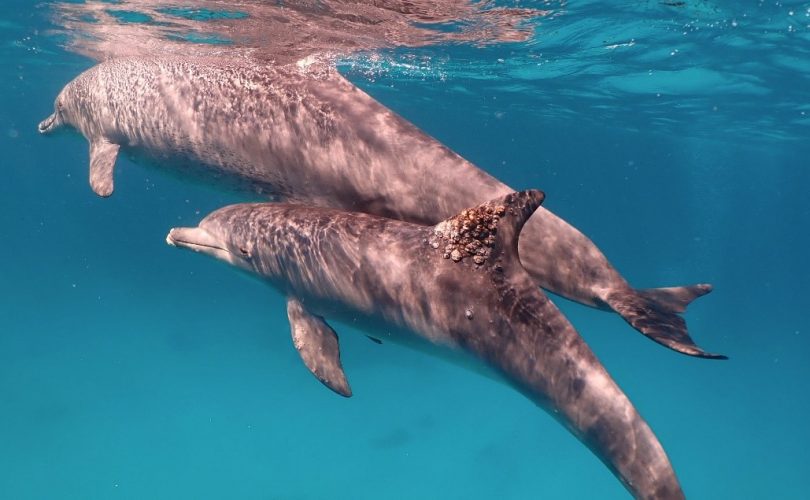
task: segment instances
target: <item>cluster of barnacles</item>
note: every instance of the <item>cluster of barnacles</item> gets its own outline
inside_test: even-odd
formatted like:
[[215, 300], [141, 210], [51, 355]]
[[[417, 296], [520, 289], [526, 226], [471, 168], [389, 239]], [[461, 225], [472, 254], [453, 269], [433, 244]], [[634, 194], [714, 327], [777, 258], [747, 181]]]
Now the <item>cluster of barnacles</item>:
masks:
[[506, 212], [506, 207], [502, 205], [487, 205], [461, 211], [458, 215], [439, 224], [434, 228], [434, 232], [428, 243], [433, 249], [439, 249], [444, 245], [443, 257], [458, 262], [462, 261], [465, 257], [472, 257], [473, 262], [480, 266], [487, 260], [494, 245], [498, 221]]

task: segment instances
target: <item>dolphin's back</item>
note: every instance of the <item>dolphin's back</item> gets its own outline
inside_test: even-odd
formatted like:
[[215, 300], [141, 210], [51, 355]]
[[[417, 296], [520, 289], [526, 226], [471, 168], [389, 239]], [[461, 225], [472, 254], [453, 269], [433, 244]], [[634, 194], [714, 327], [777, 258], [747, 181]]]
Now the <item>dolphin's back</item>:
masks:
[[[264, 228], [273, 234], [273, 247], [285, 249], [285, 269], [275, 269], [301, 293], [334, 299], [369, 316], [379, 316], [396, 327], [414, 330], [432, 342], [452, 346], [471, 354], [565, 425], [604, 462], [636, 498], [666, 500], [683, 499], [683, 493], [667, 455], [653, 432], [568, 320], [538, 287], [520, 263], [517, 247], [518, 236], [526, 220], [539, 205], [542, 195], [534, 190], [507, 196], [501, 204], [487, 204], [468, 210], [433, 229], [367, 215], [289, 205], [278, 207], [274, 221], [262, 216]], [[490, 228], [490, 236], [482, 235], [482, 227]]]
[[[251, 189], [274, 194], [286, 200], [372, 213], [404, 220], [432, 223], [459, 208], [458, 199], [475, 204], [509, 189], [370, 97], [331, 68], [313, 74], [296, 66], [255, 65], [215, 58], [185, 59], [170, 57], [150, 58], [130, 57], [103, 62], [77, 78], [78, 84], [94, 94], [92, 99], [81, 99], [93, 107], [94, 127], [116, 137], [131, 154], [196, 173], [199, 167], [236, 183], [249, 182]], [[453, 186], [453, 196], [448, 196], [447, 186]]]
[[[438, 294], [447, 306], [444, 314], [454, 317], [449, 330], [460, 347], [470, 352], [500, 374], [511, 384], [560, 421], [604, 462], [635, 497], [645, 499], [674, 500], [684, 496], [671, 464], [658, 439], [568, 320], [536, 285], [521, 263], [518, 254], [518, 238], [525, 222], [539, 206], [543, 196], [534, 190], [510, 195], [499, 201], [468, 210], [439, 226], [449, 228], [448, 234], [467, 245], [481, 233], [480, 227], [488, 227], [495, 234], [486, 259], [473, 260], [469, 254], [454, 262], [443, 259], [447, 265], [456, 267], [455, 280], [446, 280]], [[473, 301], [483, 302], [489, 307], [474, 309], [463, 305]], [[493, 207], [501, 215], [493, 227], [490, 216]], [[466, 309], [474, 314], [462, 314]]]

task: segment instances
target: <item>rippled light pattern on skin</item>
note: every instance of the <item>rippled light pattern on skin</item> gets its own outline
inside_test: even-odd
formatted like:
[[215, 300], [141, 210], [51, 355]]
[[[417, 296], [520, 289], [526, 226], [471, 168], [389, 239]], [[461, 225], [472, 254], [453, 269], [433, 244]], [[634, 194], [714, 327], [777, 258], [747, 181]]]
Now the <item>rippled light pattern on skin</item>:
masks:
[[[42, 2], [3, 0], [0, 4], [0, 149], [3, 153], [0, 196], [3, 242], [0, 248], [0, 497], [11, 499], [110, 498], [201, 499], [461, 498], [473, 500], [540, 498], [625, 500], [630, 496], [608, 469], [560, 424], [520, 395], [485, 377], [388, 342], [381, 331], [370, 341], [348, 321], [334, 323], [354, 397], [338, 398], [308, 373], [292, 345], [283, 294], [220, 263], [167, 247], [163, 240], [169, 227], [197, 225], [205, 215], [229, 204], [264, 200], [255, 194], [212, 187], [121, 153], [114, 197], [96, 198], [88, 188], [88, 143], [73, 133], [42, 138], [35, 125], [53, 111], [53, 97], [75, 76], [113, 55], [208, 55], [298, 67], [319, 76], [322, 63], [336, 63], [342, 79], [516, 190], [537, 187], [548, 194], [544, 205], [586, 233], [634, 285], [642, 287], [708, 281], [716, 290], [689, 308], [689, 325], [703, 343], [732, 358], [722, 364], [680, 356], [642, 338], [617, 317], [550, 295], [654, 430], [670, 457], [688, 499], [804, 499], [810, 489], [810, 426], [805, 426], [810, 394], [801, 384], [810, 379], [809, 210], [810, 113], [810, 1], [642, 0], [541, 2], [498, 0], [470, 4], [446, 2], [428, 12], [389, 9], [413, 1], [96, 1]], [[487, 308], [465, 302], [458, 311], [464, 327], [487, 319]], [[231, 40], [227, 47], [169, 38], [194, 34]], [[441, 265], [483, 275], [466, 257], [458, 263], [438, 255]], [[149, 16], [149, 22], [122, 22], [106, 11], [129, 11]], [[494, 12], [496, 7], [544, 10], [546, 15]], [[413, 249], [444, 252], [418, 240]], [[226, 18], [223, 12], [244, 12], [248, 17]], [[301, 55], [318, 46], [324, 53]]]

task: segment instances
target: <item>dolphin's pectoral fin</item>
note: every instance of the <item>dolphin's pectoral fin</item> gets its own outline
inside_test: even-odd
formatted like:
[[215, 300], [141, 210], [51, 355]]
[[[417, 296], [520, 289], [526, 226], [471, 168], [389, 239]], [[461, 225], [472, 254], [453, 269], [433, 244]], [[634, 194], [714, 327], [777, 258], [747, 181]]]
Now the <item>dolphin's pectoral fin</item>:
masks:
[[119, 145], [114, 144], [103, 138], [99, 138], [91, 141], [90, 146], [90, 184], [94, 192], [98, 195], [103, 197], [107, 197], [111, 195], [113, 191], [113, 170], [120, 147]]
[[652, 340], [678, 352], [692, 356], [713, 359], [728, 359], [725, 355], [709, 353], [700, 348], [688, 334], [686, 322], [678, 313], [683, 311], [691, 300], [712, 291], [709, 285], [697, 285], [693, 287], [683, 287], [676, 289], [659, 289], [638, 291], [631, 289], [614, 292], [608, 295], [606, 303], [631, 325]]
[[290, 297], [287, 303], [287, 311], [290, 324], [293, 342], [307, 368], [325, 385], [335, 392], [345, 397], [350, 397], [352, 393], [341, 364], [338, 337], [334, 331], [322, 318], [307, 311], [302, 303], [297, 299]]

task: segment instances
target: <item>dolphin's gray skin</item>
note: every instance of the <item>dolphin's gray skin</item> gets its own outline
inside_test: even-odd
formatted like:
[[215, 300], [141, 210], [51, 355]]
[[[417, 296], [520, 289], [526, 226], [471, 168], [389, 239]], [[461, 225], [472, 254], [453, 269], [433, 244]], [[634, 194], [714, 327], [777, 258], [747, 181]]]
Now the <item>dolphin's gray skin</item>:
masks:
[[518, 259], [517, 240], [522, 227], [544, 198], [538, 190], [510, 194], [466, 211], [431, 227], [362, 214], [300, 205], [278, 204], [240, 204], [222, 208], [205, 217], [197, 228], [172, 228], [166, 242], [215, 257], [265, 278], [288, 296], [288, 312], [295, 344], [309, 369], [326, 385], [346, 397], [351, 393], [340, 363], [337, 336], [323, 318], [343, 320], [385, 340], [398, 340], [431, 350], [463, 352], [495, 373], [557, 418], [612, 470], [634, 497], [648, 499], [676, 499], [684, 497], [667, 456], [654, 434], [569, 322], [535, 284]]
[[[113, 169], [119, 149], [150, 161], [186, 168], [204, 177], [230, 181], [284, 200], [364, 212], [419, 223], [433, 224], [467, 207], [513, 191], [388, 109], [328, 68], [304, 71], [297, 66], [259, 67], [214, 59], [128, 58], [103, 62], [80, 75], [63, 89], [55, 101], [55, 112], [38, 126], [43, 134], [67, 125], [77, 128], [90, 142], [90, 184], [97, 194], [108, 197], [113, 191]], [[646, 336], [679, 352], [701, 357], [724, 358], [704, 352], [690, 338], [681, 314], [692, 300], [711, 291], [710, 285], [641, 290], [632, 289], [595, 245], [578, 230], [542, 207], [534, 214], [521, 238], [521, 258], [526, 269], [543, 288], [583, 304], [615, 311]]]

